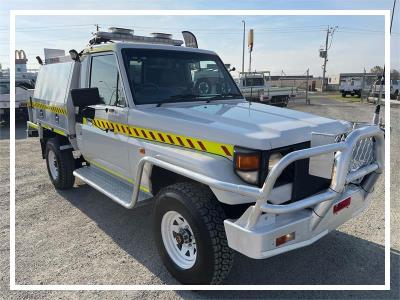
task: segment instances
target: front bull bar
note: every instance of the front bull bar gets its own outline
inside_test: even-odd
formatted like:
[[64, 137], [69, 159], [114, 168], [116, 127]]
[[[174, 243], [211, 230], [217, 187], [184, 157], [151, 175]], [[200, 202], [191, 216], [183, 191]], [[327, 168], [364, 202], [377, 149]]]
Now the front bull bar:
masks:
[[[281, 214], [288, 213], [317, 205], [323, 202], [335, 199], [344, 190], [345, 185], [372, 173], [378, 174], [382, 173], [384, 166], [384, 132], [377, 126], [365, 126], [351, 132], [344, 141], [291, 152], [285, 156], [272, 168], [267, 177], [250, 215], [249, 216], [245, 228], [250, 229], [256, 224], [262, 212], [273, 214]], [[335, 153], [335, 171], [329, 189], [326, 191], [289, 204], [276, 205], [267, 203], [267, 200], [277, 180], [286, 167], [295, 161], [329, 153]], [[359, 140], [374, 137], [374, 142], [375, 162], [352, 172], [348, 172], [352, 158], [353, 150]], [[363, 189], [368, 192], [371, 190], [377, 179], [378, 175], [368, 178], [364, 184]]]
[[[200, 173], [196, 173], [188, 169], [171, 163], [164, 160], [159, 156], [153, 157], [147, 156], [142, 158], [138, 165], [136, 178], [140, 180], [135, 184], [131, 203], [123, 205], [127, 208], [133, 208], [138, 200], [140, 182], [145, 164], [155, 165], [220, 190], [236, 193], [256, 199], [255, 205], [251, 207], [251, 211], [247, 218], [245, 228], [251, 230], [257, 222], [260, 216], [263, 212], [271, 214], [283, 214], [292, 212], [315, 206], [314, 210], [318, 209], [319, 205], [322, 212], [319, 216], [323, 216], [329, 206], [324, 207], [323, 203], [330, 200], [334, 200], [344, 189], [347, 184], [364, 177], [362, 189], [367, 193], [371, 191], [377, 179], [382, 172], [384, 167], [384, 133], [378, 126], [372, 125], [367, 126], [356, 129], [349, 133], [345, 140], [337, 143], [324, 145], [291, 152], [283, 157], [270, 171], [261, 189], [259, 188], [247, 185], [240, 185], [219, 180]], [[274, 205], [267, 202], [269, 196], [277, 180], [285, 168], [295, 161], [321, 155], [335, 152], [335, 171], [329, 189], [326, 191], [289, 204]], [[375, 162], [362, 167], [355, 171], [349, 172], [350, 163], [352, 158], [352, 152], [358, 141], [364, 139], [374, 137], [374, 144]], [[318, 218], [312, 225], [313, 229], [318, 223]]]

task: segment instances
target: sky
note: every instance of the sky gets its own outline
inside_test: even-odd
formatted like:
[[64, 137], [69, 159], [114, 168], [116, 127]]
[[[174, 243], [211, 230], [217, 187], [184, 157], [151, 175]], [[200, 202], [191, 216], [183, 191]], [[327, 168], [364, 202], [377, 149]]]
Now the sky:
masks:
[[[35, 58], [38, 54], [43, 57], [43, 48], [75, 49], [79, 51], [84, 48], [95, 30], [94, 24], [100, 24], [100, 30], [106, 30], [111, 26], [127, 27], [135, 30], [135, 34], [146, 35], [152, 32], [165, 32], [172, 33], [174, 38], [181, 39], [181, 30], [190, 30], [197, 36], [199, 47], [217, 52], [225, 63], [229, 63], [241, 70], [243, 19], [246, 23], [246, 29], [253, 28], [255, 33], [252, 66], [253, 70], [269, 70], [274, 75], [303, 75], [309, 67], [311, 75], [321, 76], [323, 60], [319, 58], [318, 51], [325, 42], [326, 30], [328, 26], [337, 27], [329, 51], [329, 59], [327, 67], [327, 75], [334, 75], [344, 72], [362, 72], [364, 68], [368, 71], [375, 65], [384, 65], [384, 18], [380, 16], [160, 16], [126, 16], [18, 16], [16, 20], [16, 48], [25, 50], [28, 56], [28, 68], [38, 68]], [[108, 1], [106, 6], [100, 1], [87, 0], [83, 2], [43, 1], [14, 0], [0, 4], [0, 40], [2, 40], [0, 51], [0, 62], [6, 68], [9, 64], [9, 9], [177, 9], [392, 9], [393, 0], [325, 0], [247, 1], [181, 1], [167, 0], [148, 1], [118, 0]], [[392, 68], [400, 69], [400, 2], [398, 2], [392, 31], [391, 52]], [[247, 70], [249, 56], [246, 48], [245, 66]]]

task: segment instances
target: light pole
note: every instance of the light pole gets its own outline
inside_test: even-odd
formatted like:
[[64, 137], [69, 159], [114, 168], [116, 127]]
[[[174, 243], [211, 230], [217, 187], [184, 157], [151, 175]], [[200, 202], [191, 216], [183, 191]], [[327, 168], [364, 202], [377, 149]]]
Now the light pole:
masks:
[[245, 50], [245, 30], [246, 24], [244, 20], [242, 20], [243, 26], [243, 38], [242, 59], [242, 74], [244, 71], [244, 66]]

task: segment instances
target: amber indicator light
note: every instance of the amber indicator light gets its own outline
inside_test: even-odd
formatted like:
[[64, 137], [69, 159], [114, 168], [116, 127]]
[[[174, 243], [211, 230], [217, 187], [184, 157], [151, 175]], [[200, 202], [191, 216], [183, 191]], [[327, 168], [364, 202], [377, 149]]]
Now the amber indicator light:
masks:
[[260, 165], [260, 158], [259, 154], [243, 154], [237, 153], [236, 156], [236, 169], [243, 171], [251, 171], [258, 170]]
[[284, 244], [295, 239], [295, 232], [293, 232], [279, 237], [277, 238], [276, 239], [276, 246], [279, 246]]

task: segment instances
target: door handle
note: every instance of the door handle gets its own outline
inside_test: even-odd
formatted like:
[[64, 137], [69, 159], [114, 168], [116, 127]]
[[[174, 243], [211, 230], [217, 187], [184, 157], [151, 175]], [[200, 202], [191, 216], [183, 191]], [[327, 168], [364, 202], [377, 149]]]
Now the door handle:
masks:
[[115, 109], [111, 108], [107, 108], [105, 109], [107, 114], [109, 111], [111, 113], [115, 112]]

